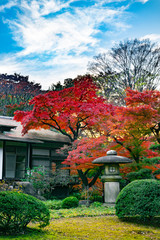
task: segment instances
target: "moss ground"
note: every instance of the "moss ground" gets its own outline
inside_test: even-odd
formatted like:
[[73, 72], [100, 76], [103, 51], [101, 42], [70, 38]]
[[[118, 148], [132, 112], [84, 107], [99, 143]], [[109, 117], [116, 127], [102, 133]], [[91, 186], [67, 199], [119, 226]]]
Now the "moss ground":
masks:
[[21, 240], [25, 239], [30, 240], [40, 239], [45, 240], [77, 240], [107, 240], [105, 239], [114, 240], [160, 240], [160, 227], [147, 226], [133, 223], [123, 222], [119, 220], [116, 216], [99, 216], [97, 217], [85, 217], [63, 218], [51, 220], [50, 225], [43, 230], [38, 230], [35, 225], [30, 225], [30, 228], [28, 228], [26, 233], [15, 236], [1, 236], [0, 239], [3, 239], [10, 240], [8, 239]]
[[97, 207], [96, 207], [92, 205], [90, 207], [82, 206], [75, 208], [67, 209], [51, 210], [51, 218], [56, 219], [64, 217], [64, 218], [77, 217], [88, 217], [108, 215], [115, 215], [115, 208], [113, 207], [106, 207], [102, 205]]

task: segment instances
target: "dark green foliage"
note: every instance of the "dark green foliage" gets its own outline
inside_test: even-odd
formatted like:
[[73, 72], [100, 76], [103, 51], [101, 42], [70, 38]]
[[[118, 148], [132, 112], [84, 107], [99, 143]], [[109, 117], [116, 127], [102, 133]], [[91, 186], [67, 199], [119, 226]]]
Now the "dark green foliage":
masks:
[[160, 162], [160, 157], [155, 157], [151, 158], [144, 158], [142, 164], [144, 165], [148, 165], [159, 164]]
[[[32, 169], [27, 169], [27, 171], [26, 178], [21, 180], [24, 181], [31, 182], [33, 186], [37, 193], [39, 193], [44, 197], [47, 199], [55, 199], [55, 198], [54, 194], [60, 197], [60, 194], [64, 193], [62, 197], [66, 196], [65, 190], [66, 191], [68, 191], [68, 186], [72, 183], [73, 186], [76, 182], [76, 180], [74, 176], [67, 175], [64, 177], [61, 169], [58, 169], [54, 172], [50, 170], [45, 170], [43, 166], [37, 166], [39, 167], [35, 167]], [[60, 185], [62, 189], [63, 187], [63, 190], [62, 191], [59, 187]], [[58, 185], [58, 189], [57, 187]]]
[[45, 93], [47, 91], [42, 91], [41, 89], [41, 85], [37, 83], [31, 82], [30, 83], [29, 78], [28, 76], [24, 76], [15, 73], [14, 75], [0, 74], [0, 114], [3, 115], [13, 116], [15, 111], [18, 110], [23, 110], [28, 111], [32, 109], [32, 107], [33, 106], [29, 105], [29, 102], [34, 96]]
[[39, 200], [32, 196], [22, 193], [15, 192], [11, 192], [5, 191], [7, 192], [0, 192], [0, 232], [7, 233], [12, 233], [19, 232], [25, 229], [29, 222], [39, 222], [39, 227], [44, 227], [49, 224], [49, 220], [50, 216], [48, 208], [45, 206], [43, 202]]
[[68, 208], [66, 209], [70, 208], [73, 208], [78, 207], [79, 203], [78, 199], [75, 197], [69, 197], [65, 198], [62, 202], [62, 208]]
[[125, 179], [121, 179], [120, 182], [120, 190], [122, 190], [126, 185], [127, 187], [127, 185], [129, 182], [129, 180]]
[[149, 147], [151, 148], [149, 149], [155, 150], [159, 150], [160, 152], [160, 144], [159, 143], [155, 143]]
[[126, 175], [126, 176], [129, 181], [133, 181], [137, 179], [137, 172], [131, 172]]
[[81, 199], [81, 193], [79, 192], [73, 192], [75, 193], [71, 194], [79, 200]]
[[151, 172], [152, 174], [152, 170], [150, 169], [140, 169], [137, 173], [137, 178], [140, 179], [151, 179], [152, 177]]
[[99, 202], [103, 202], [103, 197], [99, 195], [94, 195], [89, 198], [90, 201]]
[[98, 207], [101, 207], [102, 206], [102, 202], [96, 201], [94, 202], [89, 206], [92, 207], [96, 207], [94, 208]]
[[52, 209], [57, 210], [62, 208], [62, 200], [49, 200], [45, 202], [44, 202], [46, 206], [50, 209]]
[[127, 185], [119, 194], [116, 201], [116, 214], [119, 218], [134, 217], [138, 217], [141, 219], [146, 220], [152, 218], [156, 216], [160, 216], [160, 181], [154, 180], [136, 180]]
[[64, 80], [64, 84], [60, 84], [62, 83], [59, 81], [55, 84], [53, 84], [49, 87], [49, 91], [60, 91], [66, 88], [72, 87], [74, 84], [74, 79], [68, 78]]
[[151, 179], [153, 178], [152, 174], [152, 170], [148, 169], [141, 169], [137, 172], [131, 172], [126, 175], [127, 179], [130, 181], [138, 180], [139, 179]]
[[153, 175], [155, 175], [155, 176], [160, 174], [160, 169], [157, 169], [159, 170], [154, 171]]

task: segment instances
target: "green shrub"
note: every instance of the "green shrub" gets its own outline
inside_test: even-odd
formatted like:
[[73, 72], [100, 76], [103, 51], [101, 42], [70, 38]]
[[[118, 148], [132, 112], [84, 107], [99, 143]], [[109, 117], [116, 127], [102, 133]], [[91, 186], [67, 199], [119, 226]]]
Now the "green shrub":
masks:
[[160, 157], [155, 157], [151, 158], [144, 158], [142, 162], [143, 165], [148, 165], [159, 164], [160, 162]]
[[81, 199], [81, 193], [78, 192], [76, 193], [71, 194], [79, 200]]
[[155, 216], [160, 216], [160, 181], [156, 180], [135, 180], [122, 189], [122, 190], [119, 194], [116, 201], [116, 214], [119, 218], [132, 217], [138, 217], [145, 220], [151, 218]]
[[151, 179], [153, 178], [152, 174], [152, 170], [148, 169], [141, 169], [137, 172], [131, 172], [126, 175], [126, 176], [130, 182], [131, 181], [132, 181], [140, 179]]
[[51, 200], [55, 197], [52, 195], [52, 191], [55, 187], [60, 186], [67, 187], [71, 182], [73, 185], [76, 183], [76, 179], [75, 176], [66, 176], [64, 177], [61, 173], [61, 169], [57, 169], [56, 171], [46, 170], [45, 169], [43, 166], [37, 166], [39, 167], [35, 167], [32, 169], [27, 168], [27, 172], [24, 180], [23, 178], [22, 181], [26, 181], [31, 183], [36, 191], [37, 193], [41, 195], [47, 199]]
[[126, 175], [126, 176], [129, 181], [133, 181], [137, 179], [137, 172], [131, 172]]
[[89, 206], [92, 207], [101, 207], [102, 206], [102, 202], [94, 201], [96, 202], [94, 202]]
[[155, 150], [159, 150], [160, 152], [160, 144], [158, 143], [153, 143], [155, 144], [151, 145], [149, 149]]
[[68, 197], [62, 200], [62, 208], [68, 208], [66, 209], [70, 208], [73, 208], [78, 207], [79, 203], [78, 199], [75, 197]]
[[122, 190], [126, 185], [127, 187], [127, 183], [128, 185], [130, 181], [126, 179], [121, 179], [120, 182], [120, 190]]
[[7, 192], [0, 192], [0, 231], [4, 233], [13, 233], [18, 232], [24, 230], [30, 221], [35, 222], [39, 222], [39, 227], [44, 227], [49, 224], [49, 220], [50, 216], [48, 208], [45, 206], [43, 202], [39, 200], [32, 196], [23, 193], [13, 192], [9, 192], [5, 191]]
[[103, 202], [103, 197], [99, 195], [93, 195], [95, 196], [91, 196], [89, 199], [90, 201], [99, 202]]
[[155, 171], [154, 171], [153, 175], [155, 176], [160, 174], [160, 169], [159, 169]]
[[52, 209], [57, 210], [62, 208], [62, 200], [49, 200], [45, 202], [44, 202], [46, 206], [50, 209]]

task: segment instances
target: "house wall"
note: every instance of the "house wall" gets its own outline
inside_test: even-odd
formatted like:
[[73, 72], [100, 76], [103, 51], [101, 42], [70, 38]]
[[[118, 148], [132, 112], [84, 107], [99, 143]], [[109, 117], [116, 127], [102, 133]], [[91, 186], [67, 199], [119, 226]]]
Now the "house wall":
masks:
[[2, 179], [3, 165], [3, 141], [0, 141], [0, 181]]
[[[28, 143], [12, 141], [6, 141], [4, 146], [3, 145], [3, 141], [0, 145], [0, 179], [4, 178], [5, 179], [17, 179], [15, 180], [23, 179], [25, 176], [25, 172], [26, 168], [32, 168], [40, 166], [42, 166], [47, 170], [53, 169], [53, 168], [55, 164], [55, 170], [60, 170], [59, 173], [60, 174], [64, 176], [69, 176], [69, 170], [60, 169], [60, 168], [65, 166], [60, 163], [65, 160], [65, 156], [56, 153], [56, 149], [64, 145], [62, 144], [64, 143], [54, 142], [35, 143]], [[3, 157], [3, 148], [4, 148], [4, 153], [5, 153]], [[2, 174], [2, 168], [3, 170], [3, 177]], [[3, 163], [4, 160], [4, 165]]]
[[[53, 171], [58, 170], [60, 170], [61, 167], [65, 167], [61, 162], [65, 160], [65, 156], [57, 153], [56, 150], [64, 145], [64, 143], [56, 142], [52, 142], [46, 141], [42, 144], [32, 144], [32, 157], [31, 168], [37, 167], [40, 166], [44, 166], [46, 170], [52, 169]], [[62, 170], [60, 171], [62, 175], [69, 175], [69, 170]]]

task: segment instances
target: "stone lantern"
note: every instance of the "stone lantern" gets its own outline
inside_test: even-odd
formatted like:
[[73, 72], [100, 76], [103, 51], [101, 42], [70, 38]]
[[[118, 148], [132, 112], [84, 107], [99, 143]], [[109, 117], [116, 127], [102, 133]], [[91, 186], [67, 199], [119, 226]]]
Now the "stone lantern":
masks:
[[93, 161], [94, 164], [104, 164], [105, 168], [105, 170], [104, 174], [101, 179], [104, 183], [104, 203], [107, 205], [114, 205], [116, 201], [116, 199], [120, 191], [120, 185], [119, 181], [120, 181], [122, 177], [120, 176], [119, 169], [119, 164], [123, 164], [130, 163], [133, 161], [128, 158], [120, 156], [117, 156], [117, 152], [113, 150], [111, 150], [107, 152], [107, 156], [102, 157], [98, 158]]

